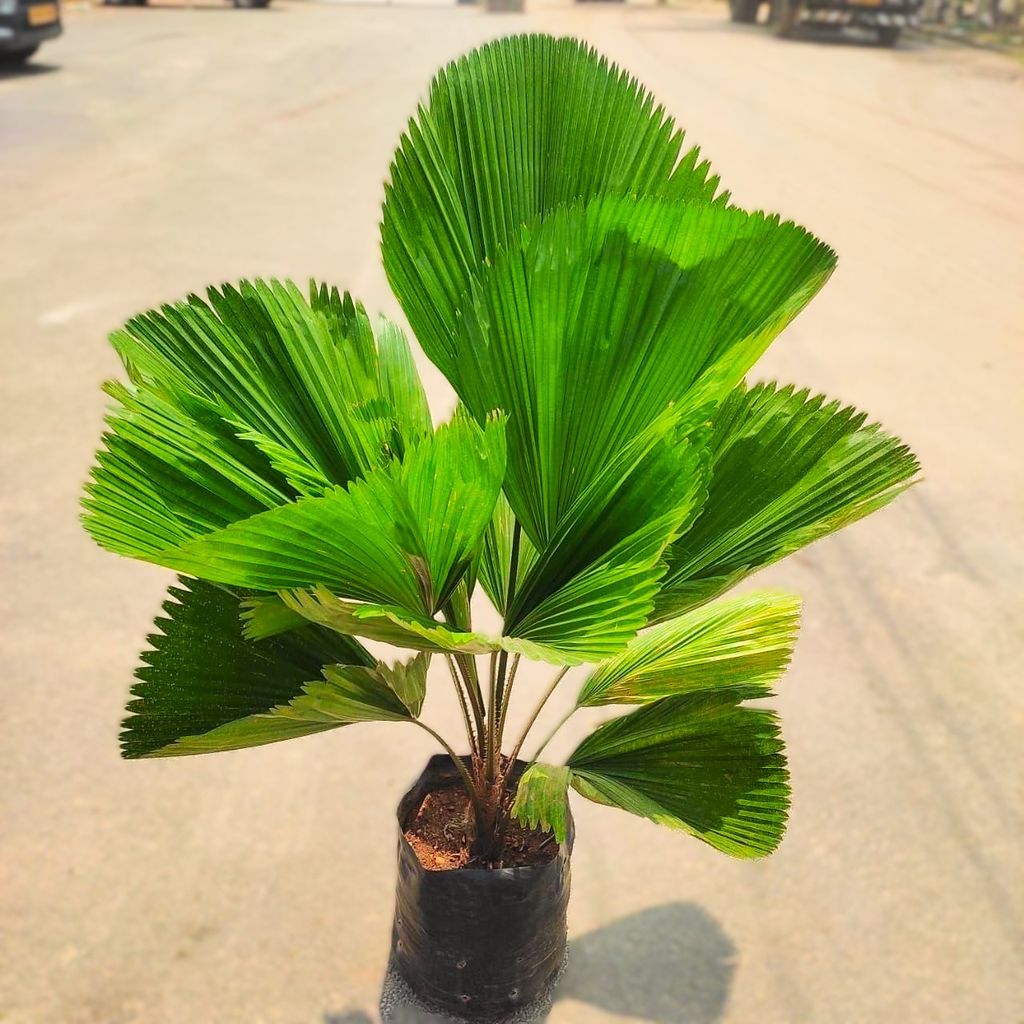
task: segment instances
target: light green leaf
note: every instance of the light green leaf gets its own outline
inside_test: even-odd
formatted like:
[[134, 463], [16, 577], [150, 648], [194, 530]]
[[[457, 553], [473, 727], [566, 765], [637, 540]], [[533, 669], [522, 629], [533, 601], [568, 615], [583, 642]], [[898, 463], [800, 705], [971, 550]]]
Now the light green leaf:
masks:
[[391, 321], [381, 315], [378, 320], [376, 336], [378, 348], [378, 368], [381, 393], [394, 412], [399, 439], [403, 445], [417, 441], [433, 432], [432, 419], [426, 396], [409, 343], [403, 331]]
[[567, 767], [535, 762], [526, 769], [518, 783], [515, 800], [511, 810], [511, 815], [528, 828], [553, 832], [556, 840], [561, 845], [568, 838], [568, 788], [571, 770]]
[[[534, 660], [541, 660], [560, 665], [581, 663], [588, 659], [584, 656], [567, 652], [563, 644], [548, 645], [513, 636], [493, 636], [459, 629], [397, 607], [347, 601], [336, 597], [325, 588], [319, 587], [308, 591], [283, 592], [279, 595], [286, 607], [310, 621], [341, 633], [412, 650], [480, 655], [502, 650]], [[267, 628], [272, 628], [276, 614], [269, 611], [256, 615], [257, 629], [265, 623]]]
[[911, 485], [919, 467], [916, 457], [899, 439], [887, 434], [877, 425], [865, 425], [866, 414], [810, 393], [770, 384], [735, 390], [714, 420], [710, 492], [702, 514], [668, 551], [669, 569], [658, 604], [658, 616], [664, 619], [709, 599], [747, 575], [852, 522], [887, 504]]
[[237, 438], [231, 426], [215, 415], [191, 416], [158, 395], [109, 383], [106, 388], [117, 403], [107, 418], [108, 430], [83, 498], [85, 528], [101, 546], [120, 554], [141, 558], [289, 501], [294, 492], [261, 454]]
[[212, 584], [180, 578], [180, 587], [171, 587], [164, 609], [168, 616], [155, 621], [159, 631], [149, 638], [151, 649], [142, 654], [143, 666], [139, 668], [121, 739], [123, 755], [130, 758], [209, 752], [263, 744], [323, 730], [324, 726], [262, 717], [302, 693], [303, 683], [319, 677], [323, 664], [373, 665], [372, 659], [357, 641], [311, 625], [259, 643], [243, 637], [239, 596]]
[[[322, 681], [310, 681], [303, 685], [301, 694], [295, 697], [286, 705], [276, 707], [269, 713], [273, 718], [332, 727], [363, 722], [412, 720], [415, 716], [389, 683], [394, 671], [379, 663], [375, 668], [342, 665], [324, 666]], [[418, 656], [410, 665], [410, 681], [417, 677], [423, 678], [423, 656]], [[422, 705], [422, 694], [418, 699]]]
[[739, 857], [763, 856], [775, 850], [783, 834], [789, 802], [788, 778], [776, 716], [772, 712], [740, 706], [738, 702], [752, 695], [747, 687], [700, 691], [664, 698], [603, 725], [582, 742], [568, 760], [573, 787], [585, 797], [693, 834], [721, 851]]
[[430, 663], [430, 654], [420, 654], [406, 662], [397, 661], [392, 665], [378, 661], [377, 670], [378, 677], [396, 694], [411, 716], [415, 718], [419, 716], [425, 699], [427, 671]]
[[474, 655], [489, 653], [501, 648], [500, 638], [491, 638], [482, 634], [457, 630], [424, 616], [417, 616], [397, 607], [347, 601], [337, 597], [323, 586], [307, 591], [282, 592], [280, 598], [288, 610], [322, 626], [350, 636], [357, 636], [403, 648], [425, 651], [462, 653]]
[[294, 629], [316, 619], [306, 617], [291, 608], [277, 595], [256, 595], [241, 601], [241, 614], [244, 636], [251, 640], [262, 640]]
[[672, 200], [714, 201], [719, 184], [695, 148], [682, 154], [683, 134], [635, 81], [578, 40], [521, 34], [489, 43], [443, 69], [434, 80], [427, 105], [410, 123], [392, 163], [382, 221], [382, 254], [388, 278], [425, 353], [451, 380], [458, 357], [453, 348], [453, 331], [477, 270], [517, 238], [520, 230], [561, 206], [602, 196], [659, 196]]
[[86, 528], [101, 545], [122, 554], [141, 558], [295, 499], [297, 494], [318, 495], [387, 462], [430, 430], [423, 397], [405, 341], [393, 325], [383, 325], [377, 342], [362, 307], [324, 286], [312, 289], [311, 305], [292, 284], [256, 282], [210, 291], [208, 304], [196, 297], [140, 315], [110, 337], [134, 384], [107, 386], [116, 401], [84, 501]]
[[251, 518], [150, 557], [152, 561], [214, 581], [261, 590], [297, 589], [323, 584], [343, 598], [386, 604], [429, 615], [438, 609], [470, 565], [491, 517], [504, 471], [503, 423], [494, 419], [483, 428], [461, 416], [409, 450], [405, 458], [352, 483], [347, 491], [336, 487], [320, 498], [307, 498]]
[[577, 702], [578, 706], [648, 703], [664, 697], [695, 690], [742, 685], [751, 688], [751, 694], [768, 695], [790, 661], [798, 627], [800, 603], [797, 596], [769, 590], [721, 601], [694, 610], [638, 635], [622, 653], [600, 665], [584, 683]]

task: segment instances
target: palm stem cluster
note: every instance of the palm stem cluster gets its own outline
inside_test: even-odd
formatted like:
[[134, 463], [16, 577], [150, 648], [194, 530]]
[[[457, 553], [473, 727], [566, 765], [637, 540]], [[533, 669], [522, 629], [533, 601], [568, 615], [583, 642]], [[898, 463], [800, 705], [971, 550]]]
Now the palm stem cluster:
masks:
[[[448, 378], [459, 402], [449, 421], [435, 426], [406, 333], [329, 285], [247, 280], [138, 315], [111, 337], [128, 379], [106, 386], [114, 404], [84, 499], [86, 528], [102, 546], [179, 572], [140, 668], [121, 742], [126, 758], [192, 754], [254, 746], [369, 721], [414, 721], [456, 760], [474, 802], [477, 849], [495, 851], [506, 815], [566, 837], [568, 790], [687, 832], [734, 856], [760, 856], [775, 848], [784, 830], [790, 788], [776, 715], [762, 705], [789, 664], [800, 603], [777, 590], [721, 596], [754, 572], [887, 504], [914, 480], [918, 463], [906, 446], [855, 410], [796, 387], [746, 381], [757, 359], [831, 276], [836, 255], [810, 233], [789, 221], [736, 207], [699, 152], [636, 81], [575, 40], [532, 35], [491, 42], [441, 70], [402, 138], [386, 186], [380, 239], [384, 268], [422, 353]], [[519, 779], [513, 769], [539, 713], [572, 667], [589, 665], [573, 708], [626, 707], [584, 739], [561, 766], [533, 760]], [[421, 717], [433, 660], [444, 661], [455, 690], [470, 752], [466, 758]], [[555, 666], [546, 692], [529, 693], [522, 659]], [[500, 613], [503, 628], [493, 635], [474, 628], [472, 608], [485, 600]], [[521, 735], [506, 734], [514, 697], [533, 706]]]

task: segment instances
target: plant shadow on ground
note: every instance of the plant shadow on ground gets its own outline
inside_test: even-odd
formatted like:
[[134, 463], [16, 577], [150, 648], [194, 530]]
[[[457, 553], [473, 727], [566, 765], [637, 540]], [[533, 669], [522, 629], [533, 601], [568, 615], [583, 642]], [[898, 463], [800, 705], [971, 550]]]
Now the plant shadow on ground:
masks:
[[[716, 921], [696, 904], [678, 902], [643, 910], [582, 935], [570, 943], [568, 967], [554, 995], [556, 1010], [550, 1015], [557, 1018], [557, 1003], [571, 1000], [595, 1006], [605, 1011], [656, 1024], [714, 1024], [721, 1019], [729, 995], [734, 969], [735, 947]], [[444, 1024], [448, 1019], [409, 1006], [398, 1008], [394, 1024]], [[323, 1024], [374, 1024], [375, 1019], [360, 1010], [324, 1014]]]

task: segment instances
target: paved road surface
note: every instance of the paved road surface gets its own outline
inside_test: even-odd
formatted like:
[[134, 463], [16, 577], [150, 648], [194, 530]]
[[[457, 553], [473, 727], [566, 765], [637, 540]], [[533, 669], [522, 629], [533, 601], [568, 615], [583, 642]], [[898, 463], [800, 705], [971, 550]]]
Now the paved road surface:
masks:
[[[76, 496], [101, 427], [100, 381], [116, 368], [103, 336], [134, 311], [215, 281], [252, 274], [324, 277], [351, 287], [372, 307], [395, 311], [377, 262], [376, 229], [382, 178], [398, 132], [437, 64], [488, 37], [522, 28], [579, 33], [640, 74], [705, 147], [741, 203], [785, 211], [827, 238], [842, 255], [835, 280], [766, 358], [763, 371], [859, 402], [917, 448], [929, 479], [895, 507], [775, 569], [766, 577], [806, 595], [805, 631], [781, 698], [796, 790], [792, 827], [780, 853], [764, 863], [731, 862], [694, 841], [579, 801], [571, 967], [550, 1020], [556, 1024], [650, 1021], [671, 1024], [1020, 1024], [1024, 974], [1022, 579], [1024, 380], [1024, 82], [1019, 67], [983, 53], [910, 46], [891, 53], [852, 43], [780, 42], [758, 30], [729, 27], [720, 8], [543, 7], [524, 17], [487, 16], [466, 7], [280, 4], [265, 13], [214, 9], [71, 9], [65, 38], [44, 48], [34, 74], [0, 79], [0, 335], [3, 344], [2, 741], [0, 745], [0, 1019], [7, 1024], [365, 1024], [374, 1019], [388, 943], [396, 799], [430, 749], [413, 730], [371, 725], [264, 749], [190, 760], [121, 763], [114, 742], [132, 667], [168, 576], [96, 550], [76, 525]], [[436, 372], [429, 375], [439, 413], [451, 399]], [[432, 701], [438, 722], [452, 720], [440, 686]]]

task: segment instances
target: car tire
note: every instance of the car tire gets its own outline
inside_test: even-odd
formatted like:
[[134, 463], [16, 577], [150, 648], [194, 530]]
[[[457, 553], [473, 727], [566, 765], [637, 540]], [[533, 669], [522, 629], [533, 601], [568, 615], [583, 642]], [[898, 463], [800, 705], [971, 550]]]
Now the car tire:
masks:
[[236, 8], [245, 9], [250, 9], [265, 8], [269, 6], [270, 0], [233, 0], [233, 4]]
[[901, 36], [901, 27], [897, 26], [880, 26], [877, 30], [877, 37], [879, 45], [885, 47], [896, 47]]
[[38, 44], [22, 49], [0, 53], [0, 66], [15, 67], [22, 66], [36, 53], [39, 48]]
[[748, 24], [756, 22], [758, 11], [760, 4], [760, 0], [730, 0], [730, 17], [732, 22], [737, 23]]

